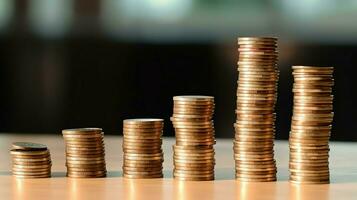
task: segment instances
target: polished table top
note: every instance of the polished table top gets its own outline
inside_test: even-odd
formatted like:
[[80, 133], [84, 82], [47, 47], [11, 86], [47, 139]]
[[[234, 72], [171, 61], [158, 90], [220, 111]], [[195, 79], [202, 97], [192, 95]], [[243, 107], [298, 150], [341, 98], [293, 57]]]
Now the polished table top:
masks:
[[[288, 141], [276, 141], [275, 152], [278, 168], [278, 181], [266, 183], [244, 183], [234, 180], [234, 165], [232, 145], [232, 140], [226, 139], [218, 139], [215, 147], [216, 153], [216, 180], [205, 182], [183, 182], [172, 179], [172, 150], [173, 138], [165, 138], [163, 146], [165, 156], [164, 169], [165, 177], [161, 179], [133, 180], [123, 178], [121, 172], [122, 156], [121, 143], [121, 136], [105, 136], [106, 154], [108, 177], [96, 179], [77, 179], [65, 177], [65, 167], [64, 142], [61, 135], [42, 135], [0, 134], [0, 199], [37, 199], [62, 199], [98, 199], [174, 199], [244, 199], [248, 200], [257, 199], [319, 199], [357, 199], [357, 143], [330, 142], [330, 149], [331, 184], [319, 185], [296, 185], [288, 183]], [[47, 144], [50, 150], [53, 164], [52, 171], [53, 178], [41, 179], [17, 179], [11, 176], [11, 163], [9, 150], [13, 141], [29, 141]]]

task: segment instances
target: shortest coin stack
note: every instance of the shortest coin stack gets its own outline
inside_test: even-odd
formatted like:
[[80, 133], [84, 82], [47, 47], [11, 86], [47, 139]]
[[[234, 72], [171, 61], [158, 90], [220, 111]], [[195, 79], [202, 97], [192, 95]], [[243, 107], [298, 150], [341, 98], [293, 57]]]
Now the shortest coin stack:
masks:
[[46, 178], [51, 176], [51, 165], [52, 167], [50, 153], [46, 145], [26, 142], [16, 142], [12, 144], [12, 149], [9, 151], [12, 156], [13, 165], [12, 168], [12, 173], [15, 177], [20, 178]]
[[214, 132], [214, 126], [213, 117], [215, 104], [214, 103], [214, 97], [210, 96], [173, 96], [174, 104], [173, 116], [170, 118], [175, 129], [176, 144], [173, 147], [174, 157], [173, 155], [174, 165], [174, 170], [173, 175], [175, 179], [187, 181], [205, 181], [214, 180], [215, 155], [214, 148], [215, 141]]
[[77, 129], [67, 129], [62, 131], [66, 146], [66, 156], [67, 176], [74, 178], [97, 178], [106, 176], [105, 150], [104, 143], [104, 133], [101, 128], [79, 128]]
[[162, 119], [147, 119], [127, 119], [123, 121], [123, 150], [124, 154], [123, 165], [123, 176], [126, 178], [138, 179], [157, 178], [163, 178], [162, 166], [163, 162], [162, 139], [164, 120]]

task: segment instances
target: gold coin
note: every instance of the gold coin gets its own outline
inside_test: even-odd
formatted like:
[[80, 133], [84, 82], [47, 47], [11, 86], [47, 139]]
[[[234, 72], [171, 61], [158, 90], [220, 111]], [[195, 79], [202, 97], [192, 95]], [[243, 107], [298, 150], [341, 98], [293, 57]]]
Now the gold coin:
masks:
[[25, 176], [28, 175], [30, 176], [35, 175], [49, 175], [52, 173], [49, 171], [44, 171], [40, 172], [36, 171], [12, 171], [12, 174], [15, 175]]
[[236, 180], [243, 182], [272, 182], [277, 180], [276, 177], [272, 178], [252, 178], [240, 177], [236, 177]]
[[143, 175], [127, 174], [123, 174], [124, 178], [135, 179], [141, 179], [156, 178], [163, 178], [163, 174], [147, 175]]
[[192, 163], [199, 164], [197, 163], [203, 164], [208, 163], [206, 164], [210, 163], [215, 164], [215, 162], [214, 158], [213, 158], [209, 160], [189, 160], [185, 158], [186, 159], [180, 159], [180, 160], [176, 158], [174, 159], [174, 163], [176, 166], [176, 163]]
[[139, 118], [135, 119], [127, 119], [123, 120], [123, 123], [126, 124], [138, 125], [143, 124], [148, 124], [152, 125], [155, 124], [162, 125], [164, 121], [163, 119], [155, 118]]
[[236, 173], [236, 178], [250, 178], [254, 179], [255, 178], [276, 178], [276, 173], [266, 174], [248, 174], [240, 173]]
[[14, 149], [25, 150], [47, 150], [47, 146], [43, 144], [28, 142], [16, 142], [12, 143], [12, 145], [13, 150]]
[[19, 168], [15, 166], [13, 166], [12, 169], [12, 171], [19, 172], [35, 172], [33, 173], [38, 172], [46, 172], [51, 171], [51, 166], [47, 166], [42, 168]]
[[174, 174], [184, 174], [188, 176], [191, 175], [195, 176], [198, 175], [210, 175], [214, 174], [214, 170], [202, 170], [204, 169], [198, 170], [186, 170], [174, 169]]
[[198, 150], [185, 150], [174, 148], [173, 149], [174, 153], [176, 153], [182, 155], [190, 154], [195, 155], [195, 154], [199, 155], [214, 154], [215, 154], [215, 153], [214, 149], [210, 149]]
[[179, 177], [175, 176], [177, 177], [174, 176], [174, 179], [180, 181], [209, 181], [214, 180], [214, 175], [211, 177], [207, 177], [201, 178], [203, 177], [198, 178], [190, 177]]
[[187, 155], [179, 154], [175, 153], [173, 156], [174, 159], [183, 160], [213, 160], [214, 158], [214, 154], [203, 155], [201, 156], [193, 155], [185, 154]]
[[123, 133], [135, 135], [140, 134], [144, 134], [142, 135], [148, 134], [159, 135], [163, 133], [163, 127], [153, 128], [131, 128], [123, 127]]
[[210, 120], [212, 119], [212, 115], [192, 115], [178, 114], [174, 113], [172, 117], [174, 118], [178, 118], [182, 119], [182, 118], [186, 119], [184, 118], [189, 119], [195, 119], [206, 120]]
[[145, 171], [140, 171], [133, 169], [135, 170], [127, 170], [123, 169], [123, 173], [125, 174], [140, 175], [149, 175], [162, 174], [162, 170], [160, 169], [161, 170]]
[[146, 169], [160, 169], [158, 168], [162, 169], [163, 167], [162, 163], [157, 163], [143, 164], [139, 164], [127, 162], [125, 162], [122, 167], [124, 168], [133, 169], [143, 170]]
[[67, 173], [67, 177], [72, 178], [102, 178], [106, 177], [106, 174], [96, 175], [84, 175], [70, 174]]
[[146, 160], [137, 160], [129, 159], [131, 160], [124, 158], [124, 163], [127, 164], [127, 163], [139, 165], [139, 164], [146, 165], [157, 163], [161, 163], [165, 160], [162, 158], [162, 159]]
[[138, 172], [145, 171], [162, 171], [163, 168], [162, 165], [159, 165], [155, 166], [123, 166], [122, 169], [128, 171], [140, 171]]
[[68, 170], [67, 175], [73, 176], [71, 175], [78, 176], [97, 176], [106, 175], [106, 171], [69, 171]]
[[176, 140], [176, 145], [188, 146], [203, 145], [212, 145], [216, 144], [216, 141], [210, 141], [198, 142], [182, 141]]
[[84, 169], [93, 170], [100, 169], [104, 170], [106, 169], [106, 165], [105, 163], [91, 164], [78, 164], [66, 163], [66, 165], [67, 169], [71, 170], [72, 169], [76, 170], [77, 169]]
[[12, 160], [16, 162], [45, 162], [50, 160], [50, 157], [40, 158], [21, 158], [13, 157]]
[[49, 151], [47, 150], [31, 151], [27, 150], [13, 149], [14, 150], [10, 150], [10, 154], [13, 155], [18, 155], [29, 156], [44, 155], [49, 155]]
[[174, 163], [174, 167], [176, 168], [180, 168], [191, 169], [189, 168], [195, 169], [199, 168], [199, 169], [203, 168], [201, 169], [208, 168], [213, 168], [215, 167], [215, 163]]
[[12, 167], [21, 170], [19, 169], [27, 170], [31, 170], [34, 169], [32, 170], [40, 169], [49, 168], [53, 165], [50, 163], [49, 163], [41, 165], [29, 165], [15, 164], [15, 162], [12, 166]]
[[195, 95], [185, 95], [181, 96], [174, 96], [173, 99], [175, 101], [214, 101], [214, 97], [212, 96]]
[[67, 160], [67, 163], [74, 164], [104, 164], [105, 162], [105, 160], [103, 159], [101, 160]]
[[190, 174], [179, 172], [174, 171], [174, 174], [173, 172], [174, 177], [179, 177], [194, 178], [207, 178], [214, 177], [214, 173], [212, 172], [204, 174]]
[[104, 131], [100, 128], [77, 128], [75, 129], [66, 129], [62, 130], [62, 134], [90, 134], [97, 133], [101, 133]]

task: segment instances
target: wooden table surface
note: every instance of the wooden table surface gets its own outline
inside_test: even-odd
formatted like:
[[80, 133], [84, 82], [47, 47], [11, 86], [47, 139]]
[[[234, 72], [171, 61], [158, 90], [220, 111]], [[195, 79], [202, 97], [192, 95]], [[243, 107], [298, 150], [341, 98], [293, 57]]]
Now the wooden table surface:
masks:
[[[0, 134], [0, 199], [24, 199], [28, 200], [51, 199], [86, 199], [156, 199], [221, 199], [225, 200], [232, 199], [244, 199], [248, 200], [257, 199], [319, 199], [357, 199], [357, 143], [330, 142], [330, 151], [331, 184], [319, 185], [296, 185], [288, 183], [288, 141], [276, 141], [275, 149], [278, 168], [278, 181], [267, 183], [247, 183], [239, 182], [234, 179], [234, 165], [232, 147], [232, 140], [224, 139], [218, 139], [216, 147], [216, 180], [205, 182], [183, 182], [172, 179], [172, 151], [171, 146], [174, 142], [174, 138], [165, 138], [163, 146], [165, 155], [164, 169], [165, 177], [161, 179], [133, 180], [123, 178], [121, 171], [122, 158], [121, 137], [117, 136], [105, 136], [106, 154], [108, 177], [96, 179], [77, 179], [65, 177], [65, 171], [64, 142], [61, 135], [40, 135]], [[53, 177], [45, 179], [17, 179], [11, 176], [10, 168], [11, 164], [9, 150], [13, 141], [29, 141], [47, 144], [50, 149], [53, 163], [52, 171]]]

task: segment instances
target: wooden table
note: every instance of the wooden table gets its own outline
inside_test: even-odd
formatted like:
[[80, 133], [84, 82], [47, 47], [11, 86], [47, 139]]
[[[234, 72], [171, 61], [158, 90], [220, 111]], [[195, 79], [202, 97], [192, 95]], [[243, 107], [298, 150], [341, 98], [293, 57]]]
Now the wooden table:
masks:
[[[172, 151], [171, 146], [174, 142], [174, 138], [165, 138], [164, 143], [165, 160], [164, 164], [165, 172], [165, 178], [161, 179], [141, 180], [131, 180], [122, 178], [121, 169], [122, 160], [121, 137], [117, 136], [105, 136], [107, 169], [109, 173], [108, 178], [90, 179], [74, 179], [65, 177], [65, 170], [64, 143], [61, 135], [31, 135], [9, 134], [0, 134], [0, 199], [37, 199], [62, 199], [86, 199], [119, 199], [186, 199], [221, 199], [225, 200], [232, 199], [244, 199], [248, 200], [257, 199], [319, 199], [357, 199], [357, 143], [349, 143], [331, 142], [330, 164], [332, 184], [322, 185], [296, 185], [288, 183], [288, 143], [284, 141], [276, 141], [275, 151], [278, 168], [278, 181], [269, 183], [244, 183], [234, 180], [234, 165], [232, 147], [232, 140], [224, 139], [218, 139], [216, 148], [216, 180], [207, 182], [181, 182], [172, 179]], [[9, 149], [13, 141], [29, 141], [47, 144], [50, 149], [53, 163], [53, 177], [45, 179], [17, 179], [11, 176], [10, 168], [11, 164]]]

